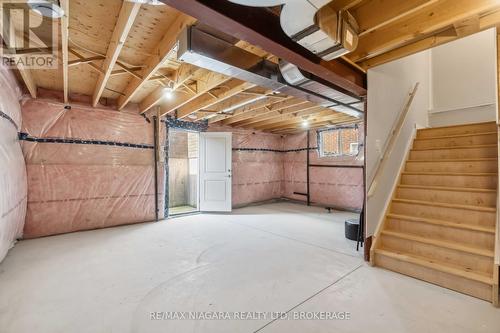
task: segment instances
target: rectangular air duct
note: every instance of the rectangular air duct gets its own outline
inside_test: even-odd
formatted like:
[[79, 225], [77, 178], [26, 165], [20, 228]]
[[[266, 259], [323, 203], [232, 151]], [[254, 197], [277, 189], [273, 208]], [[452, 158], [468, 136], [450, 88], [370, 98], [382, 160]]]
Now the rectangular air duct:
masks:
[[283, 62], [278, 65], [233, 45], [234, 39], [222, 33], [211, 30], [207, 32], [203, 27], [193, 26], [185, 29], [179, 38], [179, 45], [178, 56], [179, 60], [216, 72], [252, 83], [278, 92], [310, 101], [322, 106], [357, 117], [361, 117], [364, 110], [364, 103], [362, 98], [354, 96], [346, 91], [327, 82], [311, 74], [301, 70], [295, 65]]

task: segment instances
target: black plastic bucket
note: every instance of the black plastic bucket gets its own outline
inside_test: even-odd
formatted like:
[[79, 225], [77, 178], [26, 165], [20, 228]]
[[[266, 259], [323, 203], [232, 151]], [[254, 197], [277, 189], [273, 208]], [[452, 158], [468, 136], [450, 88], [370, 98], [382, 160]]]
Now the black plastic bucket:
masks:
[[357, 241], [359, 225], [359, 219], [349, 219], [345, 221], [345, 237], [350, 240]]

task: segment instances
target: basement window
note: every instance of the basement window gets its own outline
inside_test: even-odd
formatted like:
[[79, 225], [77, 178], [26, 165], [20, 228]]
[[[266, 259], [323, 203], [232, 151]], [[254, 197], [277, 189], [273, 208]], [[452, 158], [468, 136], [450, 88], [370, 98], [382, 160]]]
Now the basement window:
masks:
[[359, 152], [359, 133], [358, 126], [350, 126], [348, 127], [338, 127], [320, 131], [318, 133], [318, 144], [320, 157], [343, 156], [357, 156]]

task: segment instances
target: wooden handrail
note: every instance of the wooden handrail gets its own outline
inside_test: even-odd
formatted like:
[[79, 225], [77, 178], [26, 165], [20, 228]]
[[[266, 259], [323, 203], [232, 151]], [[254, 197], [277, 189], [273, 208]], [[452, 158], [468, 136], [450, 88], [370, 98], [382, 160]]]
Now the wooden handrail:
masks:
[[375, 192], [379, 177], [382, 171], [394, 148], [397, 139], [400, 133], [405, 120], [415, 96], [419, 86], [419, 82], [417, 82], [413, 89], [410, 93], [402, 111], [397, 121], [394, 125], [392, 129], [390, 138], [384, 150], [382, 157], [378, 161], [375, 173], [371, 183], [370, 184], [368, 192], [368, 197], [371, 197]]

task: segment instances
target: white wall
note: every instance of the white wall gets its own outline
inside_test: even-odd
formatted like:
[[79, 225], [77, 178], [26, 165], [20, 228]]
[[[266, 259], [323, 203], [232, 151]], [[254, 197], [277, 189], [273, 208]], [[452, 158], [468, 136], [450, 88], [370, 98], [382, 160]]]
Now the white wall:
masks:
[[432, 49], [431, 54], [431, 104], [429, 120], [431, 127], [488, 121], [492, 121], [496, 119], [496, 30], [490, 29]]
[[397, 143], [377, 183], [376, 191], [372, 197], [368, 199], [367, 210], [367, 236], [372, 235], [382, 217], [399, 173], [399, 169], [406, 156], [407, 147], [411, 140], [415, 126], [422, 127], [427, 127], [428, 123], [430, 80], [430, 51], [426, 51], [368, 70], [368, 110], [367, 115], [368, 119], [366, 168], [367, 166], [368, 184], [370, 184], [373, 177], [374, 170], [381, 155], [377, 142], [383, 147], [388, 138], [392, 128], [405, 104], [409, 93], [413, 88], [416, 82], [420, 82], [419, 88], [398, 138]]
[[385, 211], [408, 149], [411, 144], [415, 126], [420, 127], [434, 127], [496, 120], [497, 88], [497, 60], [496, 29], [491, 29], [486, 31], [389, 63], [368, 70], [368, 120], [366, 165], [369, 185], [372, 180], [374, 171], [385, 143], [413, 85], [419, 80], [420, 87], [403, 127], [395, 148], [378, 180], [375, 194], [367, 201], [367, 236], [373, 234]]

